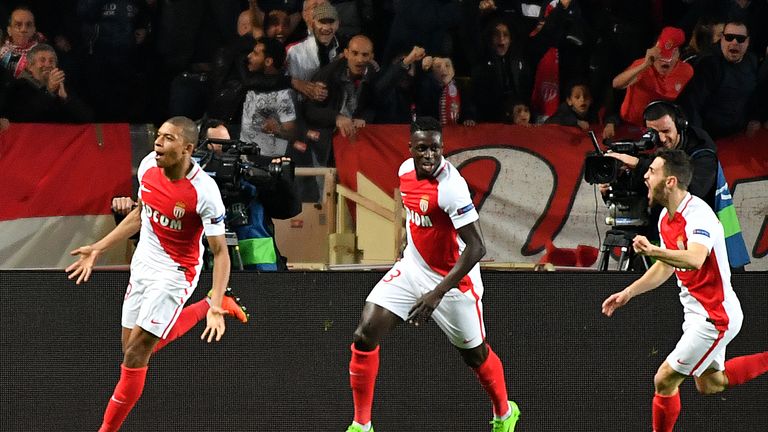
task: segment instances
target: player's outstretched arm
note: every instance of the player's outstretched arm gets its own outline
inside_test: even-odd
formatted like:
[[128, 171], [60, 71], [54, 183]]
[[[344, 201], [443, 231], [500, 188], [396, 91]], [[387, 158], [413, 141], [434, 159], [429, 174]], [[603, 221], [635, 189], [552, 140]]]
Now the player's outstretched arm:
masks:
[[230, 272], [230, 260], [224, 234], [219, 236], [208, 236], [208, 242], [214, 258], [213, 279], [213, 288], [211, 296], [211, 305], [207, 314], [206, 327], [200, 339], [207, 339], [207, 342], [216, 341], [220, 341], [225, 331], [225, 322], [224, 317], [228, 312], [222, 308], [222, 301], [228, 283]]
[[641, 278], [636, 281], [623, 290], [613, 294], [606, 299], [602, 304], [602, 313], [609, 317], [613, 314], [615, 310], [623, 306], [627, 303], [635, 296], [647, 292], [656, 288], [669, 278], [674, 272], [674, 268], [660, 261], [656, 261], [644, 274]]
[[419, 298], [410, 311], [406, 322], [410, 324], [419, 325], [419, 323], [428, 321], [432, 313], [437, 307], [445, 294], [451, 289], [458, 286], [459, 281], [476, 265], [485, 254], [486, 250], [479, 226], [479, 222], [475, 221], [458, 229], [458, 234], [464, 242], [466, 246], [459, 258], [454, 266], [437, 286], [431, 291]]
[[97, 242], [91, 245], [80, 247], [70, 252], [70, 255], [78, 256], [78, 260], [66, 268], [65, 272], [70, 273], [68, 276], [69, 280], [76, 279], [76, 284], [88, 281], [98, 257], [106, 250], [118, 242], [125, 241], [139, 231], [141, 224], [140, 214], [141, 210], [140, 204], [131, 211], [119, 225], [103, 238]]

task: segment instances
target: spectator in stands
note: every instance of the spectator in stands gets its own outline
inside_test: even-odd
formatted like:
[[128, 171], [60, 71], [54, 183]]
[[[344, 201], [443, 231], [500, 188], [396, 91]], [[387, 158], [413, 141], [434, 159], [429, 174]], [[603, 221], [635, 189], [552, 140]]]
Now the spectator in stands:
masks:
[[145, 115], [149, 97], [145, 83], [148, 73], [148, 64], [149, 50], [147, 40], [151, 18], [146, 3], [139, 0], [125, 0], [117, 2], [104, 0], [79, 0], [77, 10], [78, 16], [82, 22], [82, 40], [85, 45], [82, 50], [82, 56], [84, 75], [83, 89], [85, 98], [94, 106], [98, 121], [124, 121], [137, 122], [142, 121]]
[[314, 9], [319, 5], [328, 1], [326, 0], [304, 0], [301, 14], [303, 22], [306, 27], [307, 33], [305, 34], [311, 34], [311, 29], [314, 13]]
[[571, 84], [568, 88], [566, 101], [561, 104], [556, 113], [548, 118], [545, 123], [577, 127], [584, 131], [589, 130], [591, 124], [597, 123], [597, 115], [592, 106], [592, 96], [589, 88], [585, 83], [579, 82]]
[[509, 98], [505, 102], [505, 123], [510, 123], [516, 125], [527, 126], [531, 126], [531, 111], [529, 106], [525, 102]]
[[[273, 156], [285, 156], [288, 142], [293, 142], [295, 130], [296, 110], [289, 89], [282, 89], [277, 91], [261, 92], [251, 90], [247, 92], [243, 110], [240, 137], [240, 141], [258, 143], [262, 154]], [[281, 75], [285, 57], [285, 50], [283, 46], [277, 39], [269, 38], [262, 38], [257, 40], [252, 51], [248, 56], [248, 71], [253, 74], [262, 74], [274, 76]]]
[[758, 83], [758, 60], [756, 55], [748, 50], [750, 40], [748, 27], [742, 22], [729, 21], [725, 26], [719, 49], [714, 55], [701, 58], [695, 68], [694, 76], [679, 99], [681, 104], [693, 125], [705, 128], [714, 139], [744, 131], [750, 136], [760, 128], [758, 103], [756, 90]]
[[627, 89], [620, 112], [622, 120], [636, 126], [644, 126], [643, 112], [650, 101], [661, 100], [675, 101], [693, 75], [693, 68], [687, 63], [680, 61], [680, 48], [685, 40], [685, 35], [681, 29], [666, 26], [662, 31], [655, 45], [648, 49], [644, 58], [636, 60], [628, 68], [613, 79], [613, 88], [618, 89]]
[[471, 126], [475, 125], [476, 112], [469, 92], [466, 86], [460, 86], [455, 78], [455, 73], [452, 60], [446, 57], [427, 57], [422, 60], [422, 69], [430, 73], [422, 74], [417, 86], [416, 112], [418, 116], [426, 116], [439, 119], [441, 125], [453, 125], [462, 124], [466, 126]]
[[336, 35], [339, 25], [339, 19], [336, 9], [330, 3], [321, 3], [313, 8], [312, 17], [310, 24], [310, 33], [303, 41], [289, 46], [287, 50], [286, 68], [294, 89], [306, 98], [318, 101], [322, 101], [327, 95], [327, 90], [323, 83], [310, 81], [311, 77], [319, 68], [327, 65], [341, 53], [342, 47]]
[[267, 37], [276, 39], [283, 44], [285, 44], [292, 32], [291, 27], [291, 18], [286, 10], [276, 9], [267, 13], [264, 23], [264, 32]]
[[[291, 41], [303, 38], [304, 33], [296, 31], [302, 21], [302, 16], [301, 12], [302, 4], [302, 0], [249, 0], [250, 8], [257, 23], [261, 23], [266, 31], [269, 18], [270, 12], [277, 10], [282, 11], [288, 18], [287, 22], [280, 22], [280, 33], [284, 34], [286, 41]], [[276, 33], [271, 35], [267, 34], [268, 37], [276, 37]], [[296, 33], [302, 33], [300, 34], [293, 35]], [[285, 41], [280, 41], [285, 44]]]
[[65, 87], [65, 73], [57, 67], [57, 55], [50, 45], [38, 43], [27, 54], [25, 71], [10, 84], [7, 94], [7, 106], [6, 110], [9, 120], [20, 122], [86, 123], [93, 120], [93, 111]]
[[229, 124], [241, 121], [243, 105], [248, 91], [267, 92], [277, 91], [290, 88], [290, 78], [282, 74], [276, 75], [270, 75], [248, 71], [248, 57], [252, 52], [256, 42], [250, 33], [228, 45], [219, 49], [215, 57], [211, 83], [213, 90], [207, 112], [208, 117], [220, 119]]
[[476, 65], [472, 70], [472, 85], [473, 101], [477, 111], [477, 120], [483, 122], [502, 122], [505, 117], [504, 103], [505, 99], [513, 99], [523, 101], [528, 101], [531, 94], [533, 82], [533, 72], [528, 62], [522, 54], [522, 47], [519, 41], [513, 38], [512, 32], [508, 24], [501, 20], [493, 20], [488, 24], [483, 37], [487, 63]]
[[416, 115], [415, 80], [417, 69], [421, 67], [420, 62], [425, 56], [425, 52], [423, 48], [416, 46], [410, 52], [395, 59], [393, 63], [400, 67], [396, 84], [384, 89], [384, 93], [377, 99], [376, 118], [376, 123], [385, 124], [400, 124], [412, 122]]
[[728, 1], [713, 1], [711, 7], [713, 7], [715, 15], [730, 21], [735, 21], [743, 23], [748, 27], [750, 36], [749, 48], [755, 55], [762, 56], [768, 46], [768, 29], [765, 24], [768, 23], [768, 2], [763, 1], [743, 0], [730, 0]]
[[398, 65], [390, 65], [383, 74], [378, 72], [370, 65], [373, 58], [373, 44], [367, 36], [359, 35], [352, 38], [344, 52], [344, 56], [323, 67], [313, 76], [312, 80], [324, 82], [328, 90], [328, 96], [322, 101], [308, 100], [305, 106], [306, 120], [310, 128], [320, 130], [321, 138], [310, 147], [315, 163], [324, 166], [333, 163], [331, 141], [331, 133], [335, 126], [343, 136], [354, 139], [357, 131], [373, 120], [375, 113], [374, 104], [388, 86], [394, 85], [398, 76]]
[[19, 6], [12, 10], [8, 22], [7, 33], [8, 33], [0, 50], [0, 63], [7, 73], [15, 78], [19, 78], [25, 70], [28, 61], [27, 57], [29, 50], [38, 44], [46, 41], [45, 36], [41, 33], [37, 32], [33, 13], [27, 6]]
[[693, 30], [691, 38], [688, 45], [681, 55], [681, 60], [694, 66], [702, 56], [714, 54], [719, 48], [719, 42], [722, 36], [725, 23], [723, 21], [712, 18], [707, 19], [701, 18], [696, 24]]

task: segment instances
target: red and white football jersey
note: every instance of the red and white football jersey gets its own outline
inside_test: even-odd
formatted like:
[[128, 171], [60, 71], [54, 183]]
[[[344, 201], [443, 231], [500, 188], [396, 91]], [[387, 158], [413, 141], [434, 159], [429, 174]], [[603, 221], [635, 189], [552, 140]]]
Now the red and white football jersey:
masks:
[[224, 235], [225, 231], [224, 222], [225, 208], [218, 188], [214, 180], [206, 174], [194, 160], [192, 168], [184, 178], [174, 181], [169, 180], [157, 165], [155, 159], [156, 153], [152, 152], [143, 159], [138, 169], [139, 197], [143, 203], [140, 239], [131, 264], [140, 262], [155, 269], [162, 270], [184, 271], [188, 281], [196, 280], [202, 265], [203, 252], [202, 237], [203, 231], [208, 236]]
[[694, 313], [706, 317], [720, 330], [726, 330], [730, 320], [728, 316], [740, 310], [740, 305], [730, 281], [731, 274], [727, 254], [723, 227], [715, 214], [705, 201], [689, 193], [682, 201], [673, 217], [669, 219], [667, 208], [662, 209], [659, 221], [659, 229], [662, 247], [672, 250], [687, 250], [689, 242], [702, 243], [710, 252], [700, 269], [674, 269], [681, 290], [680, 299], [686, 313]]
[[[404, 259], [411, 261], [426, 271], [432, 271], [444, 276], [454, 267], [465, 246], [456, 230], [480, 219], [474, 206], [465, 180], [453, 165], [443, 158], [433, 178], [418, 180], [413, 159], [406, 160], [399, 169], [400, 191], [407, 216], [406, 223], [408, 243], [404, 252]], [[472, 282], [469, 275], [463, 278], [458, 287], [464, 293], [471, 288]], [[479, 268], [477, 264], [470, 273], [479, 275]]]

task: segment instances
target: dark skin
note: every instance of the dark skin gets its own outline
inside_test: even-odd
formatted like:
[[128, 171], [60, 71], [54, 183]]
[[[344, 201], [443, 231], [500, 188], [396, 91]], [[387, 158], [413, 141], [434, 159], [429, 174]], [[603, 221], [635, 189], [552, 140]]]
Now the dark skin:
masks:
[[[446, 293], [451, 289], [458, 286], [459, 281], [473, 268], [486, 253], [484, 242], [478, 222], [476, 221], [458, 229], [458, 234], [466, 245], [456, 264], [434, 289], [420, 297], [411, 308], [406, 323], [419, 326], [428, 322], [433, 312], [438, 306]], [[353, 335], [353, 341], [356, 349], [367, 352], [375, 349], [384, 337], [403, 321], [399, 316], [378, 305], [368, 302], [364, 306], [359, 324]], [[418, 131], [412, 134], [409, 148], [413, 158], [418, 180], [432, 177], [442, 161], [443, 146], [440, 134], [432, 131]], [[471, 349], [458, 349], [465, 363], [474, 369], [484, 363], [488, 355], [487, 345], [484, 343]]]

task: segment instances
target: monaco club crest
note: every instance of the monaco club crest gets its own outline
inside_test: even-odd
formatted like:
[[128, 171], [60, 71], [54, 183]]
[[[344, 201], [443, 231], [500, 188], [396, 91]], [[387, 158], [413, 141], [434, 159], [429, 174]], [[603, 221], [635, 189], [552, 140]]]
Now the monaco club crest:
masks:
[[427, 213], [427, 212], [429, 205], [429, 196], [427, 195], [423, 195], [420, 200], [419, 205], [419, 207], [422, 213]]
[[185, 212], [185, 203], [180, 201], [175, 204], [175, 206], [173, 210], [173, 214], [177, 219], [181, 219], [184, 216]]

